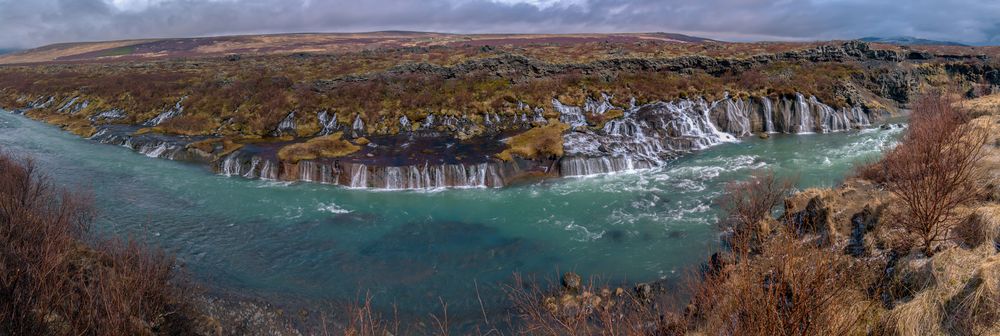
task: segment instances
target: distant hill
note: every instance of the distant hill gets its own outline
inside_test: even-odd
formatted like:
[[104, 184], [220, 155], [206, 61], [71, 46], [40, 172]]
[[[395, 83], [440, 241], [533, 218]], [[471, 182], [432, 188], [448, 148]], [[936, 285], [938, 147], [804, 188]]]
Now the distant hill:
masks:
[[606, 41], [624, 43], [648, 41], [657, 41], [663, 43], [699, 43], [713, 41], [708, 39], [680, 34], [659, 33], [583, 34], [482, 34], [468, 35], [425, 32], [383, 31], [366, 33], [313, 33], [154, 39], [72, 43], [55, 44], [0, 56], [0, 64], [57, 62], [90, 61], [141, 60], [186, 57], [220, 56], [233, 54], [256, 55], [303, 53], [338, 53], [369, 49], [466, 45], [479, 46], [496, 46], [511, 45], [516, 46], [589, 43]]
[[0, 55], [5, 54], [14, 53], [12, 52], [20, 51], [17, 49], [0, 49]]
[[900, 36], [898, 37], [869, 37], [861, 38], [862, 41], [869, 42], [892, 44], [899, 45], [930, 45], [953, 46], [968, 46], [961, 43], [949, 41], [944, 41], [924, 39], [906, 36]]

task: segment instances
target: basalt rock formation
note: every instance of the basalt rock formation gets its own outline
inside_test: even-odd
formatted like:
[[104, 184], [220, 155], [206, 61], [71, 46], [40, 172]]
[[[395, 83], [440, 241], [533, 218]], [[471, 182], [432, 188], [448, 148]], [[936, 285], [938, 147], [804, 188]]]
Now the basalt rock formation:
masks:
[[[318, 182], [357, 188], [402, 189], [430, 189], [459, 187], [501, 187], [529, 178], [589, 175], [659, 167], [680, 155], [757, 134], [840, 132], [875, 126], [907, 105], [913, 95], [928, 86], [961, 86], [973, 92], [993, 91], [1000, 86], [1000, 69], [988, 55], [904, 49], [851, 41], [738, 57], [715, 57], [697, 54], [668, 57], [610, 57], [582, 63], [553, 61], [516, 48], [488, 49], [497, 56], [477, 58], [455, 64], [424, 62], [396, 64], [381, 71], [349, 73], [325, 79], [257, 78], [255, 83], [276, 100], [265, 105], [258, 91], [240, 91], [250, 99], [236, 106], [221, 104], [222, 111], [207, 111], [205, 93], [178, 88], [163, 98], [137, 99], [129, 89], [110, 85], [103, 94], [84, 88], [40, 91], [44, 85], [24, 85], [16, 80], [46, 75], [50, 69], [35, 65], [0, 69], [13, 75], [0, 80], [0, 104], [11, 111], [50, 122], [100, 142], [124, 146], [151, 157], [205, 162], [222, 175], [259, 179]], [[501, 154], [515, 136], [520, 144], [554, 140], [523, 138], [528, 130], [555, 122], [570, 126], [562, 135], [559, 154], [539, 157], [509, 157]], [[338, 132], [358, 151], [292, 162], [278, 158], [281, 148]], [[351, 111], [360, 105], [339, 102], [368, 99], [366, 91], [377, 91], [378, 111]], [[317, 61], [336, 65], [353, 55], [297, 56], [294, 62]], [[205, 60], [205, 66], [227, 69], [229, 63], [247, 61], [245, 57]], [[210, 82], [206, 90], [222, 88], [219, 95], [232, 95], [230, 80]], [[430, 97], [413, 86], [436, 85], [443, 97]], [[133, 63], [132, 68], [191, 66], [168, 63]], [[171, 102], [145, 112], [142, 103], [159, 99]], [[289, 103], [281, 95], [294, 96], [298, 106], [264, 109]], [[287, 58], [265, 58], [257, 61], [288, 62]]]

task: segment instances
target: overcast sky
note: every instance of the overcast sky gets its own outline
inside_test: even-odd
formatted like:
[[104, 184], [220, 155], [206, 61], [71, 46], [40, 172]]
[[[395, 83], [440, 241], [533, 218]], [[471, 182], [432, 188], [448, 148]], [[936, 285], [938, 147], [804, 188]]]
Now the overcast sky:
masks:
[[812, 40], [857, 38], [867, 36], [910, 36], [974, 43], [1000, 43], [1000, 0], [519, 0], [127, 0], [0, 0], [0, 48], [29, 48], [52, 43], [151, 37], [181, 37], [255, 33], [306, 32], [350, 32], [384, 30], [405, 30], [468, 33], [674, 32], [733, 41], [762, 40]]

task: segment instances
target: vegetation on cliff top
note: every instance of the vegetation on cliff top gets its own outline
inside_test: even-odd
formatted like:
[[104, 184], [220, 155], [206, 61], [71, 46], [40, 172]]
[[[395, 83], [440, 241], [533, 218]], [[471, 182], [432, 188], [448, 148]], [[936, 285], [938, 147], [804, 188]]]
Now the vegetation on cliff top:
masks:
[[[780, 96], [800, 92], [835, 107], [863, 103], [851, 100], [905, 99], [912, 81], [934, 80], [933, 85], [985, 80], [982, 74], [961, 73], [961, 68], [990, 66], [984, 61], [972, 57], [960, 68], [943, 59], [924, 61], [914, 69], [911, 63], [873, 64], [851, 59], [825, 58], [822, 53], [844, 47], [838, 43], [670, 43], [651, 41], [626, 42], [613, 40], [602, 42], [586, 40], [488, 46], [447, 44], [423, 48], [384, 48], [360, 51], [340, 50], [330, 54], [271, 54], [237, 57], [200, 57], [147, 61], [140, 60], [91, 63], [64, 62], [0, 67], [0, 106], [17, 109], [52, 96], [52, 103], [26, 112], [31, 116], [71, 128], [80, 135], [92, 133], [90, 117], [116, 108], [125, 112], [119, 119], [95, 119], [94, 123], [143, 124], [182, 100], [183, 112], [149, 131], [186, 135], [214, 135], [230, 137], [268, 137], [290, 112], [295, 112], [295, 137], [310, 137], [319, 131], [317, 114], [325, 110], [346, 128], [360, 117], [368, 134], [393, 134], [403, 131], [398, 120], [405, 116], [413, 125], [424, 124], [430, 115], [465, 117], [480, 124], [488, 113], [511, 117], [525, 112], [520, 103], [545, 109], [545, 118], [557, 117], [550, 104], [554, 97], [569, 105], [582, 105], [587, 97], [596, 98], [607, 92], [616, 106], [628, 106], [631, 97], [641, 103], [682, 98], [721, 98], [726, 91], [733, 95]], [[73, 98], [90, 103], [77, 112], [58, 111]], [[871, 46], [870, 53], [893, 52], [906, 55], [896, 46]], [[436, 131], [455, 133], [452, 126], [436, 124]], [[592, 120], [597, 125], [607, 120]]]

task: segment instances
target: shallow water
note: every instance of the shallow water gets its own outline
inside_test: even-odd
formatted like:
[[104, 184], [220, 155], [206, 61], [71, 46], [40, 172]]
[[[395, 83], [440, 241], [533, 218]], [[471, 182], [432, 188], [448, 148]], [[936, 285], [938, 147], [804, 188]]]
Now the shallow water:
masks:
[[104, 233], [138, 236], [176, 253], [197, 279], [230, 291], [251, 293], [275, 302], [319, 303], [356, 298], [360, 290], [370, 291], [381, 307], [396, 305], [402, 315], [426, 317], [428, 312], [439, 311], [439, 299], [448, 303], [449, 317], [456, 323], [477, 319], [481, 314], [475, 291], [476, 283], [490, 313], [502, 310], [498, 285], [509, 280], [514, 272], [534, 274], [543, 279], [571, 269], [584, 275], [613, 275], [610, 281], [643, 281], [675, 277], [718, 249], [718, 235], [711, 229], [717, 215], [711, 203], [726, 182], [746, 178], [754, 169], [774, 169], [780, 176], [798, 176], [799, 186], [833, 186], [858, 160], [871, 160], [897, 137], [900, 130], [798, 135], [775, 135], [767, 140], [749, 138], [686, 156], [658, 170], [593, 177], [560, 179], [500, 189], [476, 189], [429, 192], [378, 192], [311, 184], [289, 184], [215, 176], [204, 166], [148, 158], [124, 148], [98, 144], [23, 117], [0, 112], [0, 148], [32, 155], [57, 182], [94, 193], [100, 212], [97, 229]]

